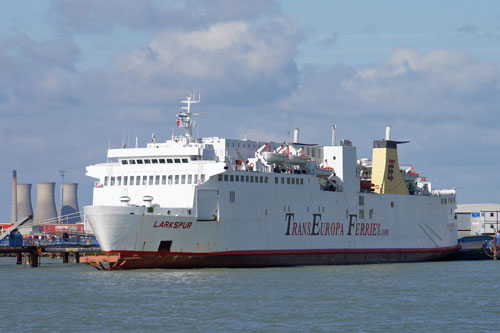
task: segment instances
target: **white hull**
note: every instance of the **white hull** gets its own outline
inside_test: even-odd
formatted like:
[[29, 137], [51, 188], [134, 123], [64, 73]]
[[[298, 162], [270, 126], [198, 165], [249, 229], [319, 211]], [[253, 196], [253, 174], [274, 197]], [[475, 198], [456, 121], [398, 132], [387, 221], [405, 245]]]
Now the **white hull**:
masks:
[[[356, 200], [348, 203], [344, 192], [319, 191], [317, 184], [307, 182], [313, 176], [303, 176], [307, 185], [283, 185], [272, 182], [265, 184], [242, 184], [217, 181], [216, 176], [196, 189], [217, 189], [219, 196], [218, 205], [220, 214], [217, 221], [198, 221], [196, 216], [187, 214], [176, 216], [166, 214], [169, 208], [155, 208], [151, 214], [145, 207], [85, 206], [85, 216], [95, 232], [103, 251], [143, 254], [162, 252], [160, 242], [171, 241], [169, 252], [179, 255], [188, 254], [245, 253], [249, 251], [272, 251], [335, 250], [366, 250], [370, 252], [377, 250], [427, 250], [453, 248], [456, 244], [456, 226], [453, 220], [453, 204], [442, 204], [444, 197], [423, 196], [383, 195], [364, 193], [364, 205], [360, 207]], [[238, 195], [235, 203], [230, 203], [229, 191], [235, 191]], [[359, 216], [362, 209], [364, 217]]]

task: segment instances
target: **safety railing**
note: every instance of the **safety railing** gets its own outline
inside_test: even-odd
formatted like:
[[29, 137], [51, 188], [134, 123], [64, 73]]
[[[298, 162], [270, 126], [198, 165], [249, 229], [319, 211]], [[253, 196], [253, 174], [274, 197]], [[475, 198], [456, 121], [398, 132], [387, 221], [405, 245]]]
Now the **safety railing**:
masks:
[[[31, 246], [56, 247], [77, 247], [96, 246], [100, 246], [95, 237], [80, 237], [78, 238], [57, 238], [39, 239], [35, 239], [29, 238], [23, 239], [23, 246]], [[9, 239], [5, 239], [0, 242], [0, 246], [6, 247], [9, 246]]]

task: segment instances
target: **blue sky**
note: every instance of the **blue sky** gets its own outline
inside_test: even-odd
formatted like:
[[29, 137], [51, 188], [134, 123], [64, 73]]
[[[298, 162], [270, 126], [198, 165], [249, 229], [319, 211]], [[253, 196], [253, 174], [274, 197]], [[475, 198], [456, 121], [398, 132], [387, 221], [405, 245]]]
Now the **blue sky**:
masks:
[[[9, 220], [11, 203], [11, 171], [17, 168], [19, 182], [60, 181], [57, 169], [67, 169], [66, 182], [79, 182], [79, 202], [81, 207], [91, 203], [92, 180], [84, 175], [86, 165], [103, 162], [109, 144], [115, 147], [138, 136], [141, 144], [145, 144], [155, 132], [158, 139], [165, 140], [172, 134], [178, 98], [191, 89], [202, 89], [203, 101], [197, 110], [207, 112], [200, 120], [199, 134], [240, 138], [246, 133], [253, 139], [285, 140], [293, 127], [300, 127], [303, 141], [325, 144], [329, 142], [331, 124], [336, 123], [340, 137], [351, 139], [358, 148], [358, 157], [370, 157], [372, 140], [383, 137], [385, 125], [393, 125], [393, 138], [412, 141], [400, 148], [400, 162], [413, 164], [415, 169], [432, 181], [435, 188], [457, 187], [459, 203], [500, 202], [496, 167], [500, 161], [500, 2], [496, 1], [289, 1], [154, 1], [124, 0], [45, 1], [4, 1], [0, 13], [0, 155], [0, 221]], [[36, 203], [35, 189], [31, 200]]]

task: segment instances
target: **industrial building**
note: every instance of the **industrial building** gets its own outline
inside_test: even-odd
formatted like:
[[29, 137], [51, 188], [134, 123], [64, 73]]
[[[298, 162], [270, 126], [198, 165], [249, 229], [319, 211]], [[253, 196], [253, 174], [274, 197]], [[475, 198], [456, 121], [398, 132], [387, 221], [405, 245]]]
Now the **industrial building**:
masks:
[[455, 212], [455, 218], [457, 221], [457, 226], [459, 237], [475, 235], [499, 233], [500, 229], [500, 204], [491, 203], [487, 204], [463, 204], [457, 205]]
[[60, 189], [61, 198], [59, 208], [59, 215], [56, 207], [54, 195], [56, 182], [41, 182], [37, 184], [37, 196], [34, 213], [32, 207], [31, 192], [32, 184], [17, 184], [17, 173], [14, 169], [13, 173], [12, 192], [12, 208], [10, 222], [9, 224], [0, 224], [0, 234], [9, 228], [12, 224], [26, 216], [33, 216], [19, 228], [19, 233], [24, 234], [53, 233], [68, 232], [83, 232], [83, 227], [82, 220], [77, 200], [77, 194], [78, 184], [74, 183], [67, 183], [61, 184]]

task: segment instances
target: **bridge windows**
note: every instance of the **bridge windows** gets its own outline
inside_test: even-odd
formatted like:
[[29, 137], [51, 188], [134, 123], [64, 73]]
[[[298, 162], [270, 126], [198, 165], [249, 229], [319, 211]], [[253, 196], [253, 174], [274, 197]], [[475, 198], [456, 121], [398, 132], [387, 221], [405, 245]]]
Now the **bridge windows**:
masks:
[[143, 176], [142, 179], [142, 184], [143, 186], [147, 185], [147, 176]]
[[171, 164], [172, 162], [173, 164], [173, 160], [171, 159], [167, 159], [167, 161], [166, 159], [167, 163]]
[[128, 185], [128, 176], [124, 176], [123, 179], [123, 184], [124, 186]]
[[134, 165], [132, 164], [136, 164], [135, 160], [129, 160], [129, 164]]
[[177, 163], [181, 163], [181, 160], [177, 158], [178, 159], [174, 159], [174, 162]]
[[181, 184], [185, 184], [186, 182], [186, 175], [181, 175]]
[[174, 178], [174, 182], [176, 185], [179, 184], [179, 175], [175, 175]]
[[159, 185], [160, 183], [160, 177], [161, 176], [157, 175], [155, 177], [155, 185]]
[[166, 160], [164, 159], [159, 159], [159, 163], [161, 164], [165, 164]]
[[134, 185], [134, 179], [135, 177], [134, 176], [130, 176], [130, 184], [131, 186]]
[[144, 162], [146, 164], [151, 164], [151, 160], [149, 159], [145, 159]]
[[140, 185], [140, 176], [136, 176], [136, 183], [134, 184], [139, 185]]
[[137, 160], [137, 164], [143, 164], [143, 160]]
[[123, 177], [119, 176], [117, 178], [117, 186], [121, 186], [121, 182], [122, 178]]
[[187, 184], [192, 184], [192, 175], [188, 175], [187, 178]]
[[162, 178], [162, 183], [160, 184], [165, 185], [166, 183], [166, 175], [163, 175]]
[[150, 161], [154, 164], [157, 164], [158, 163], [158, 159], [153, 159]]

